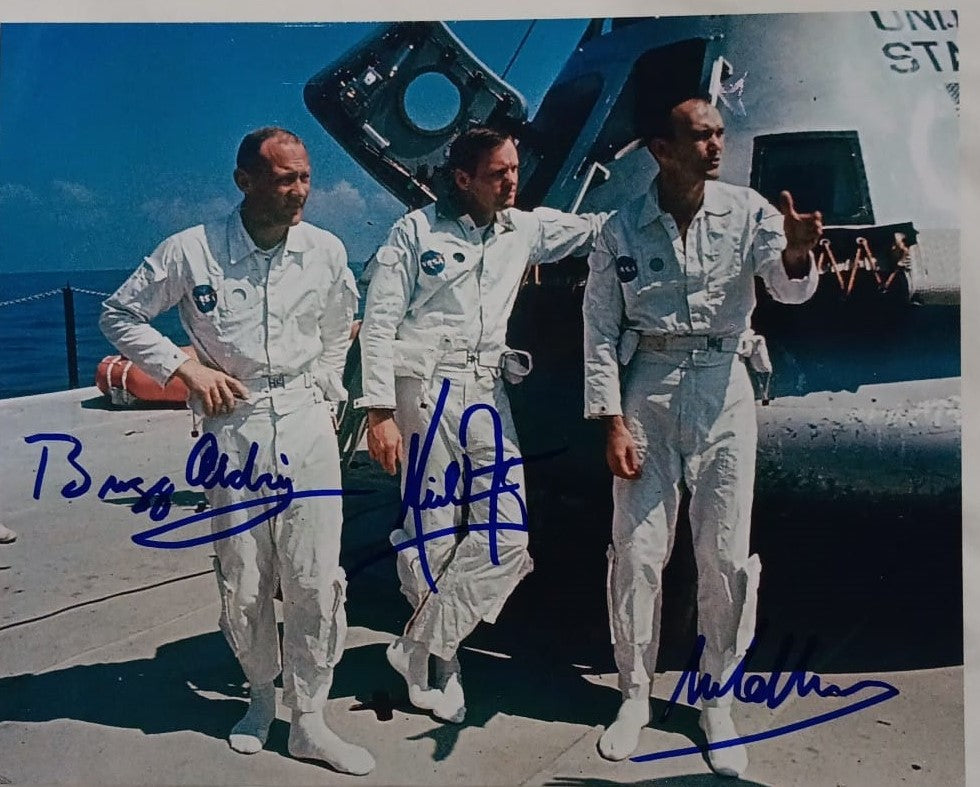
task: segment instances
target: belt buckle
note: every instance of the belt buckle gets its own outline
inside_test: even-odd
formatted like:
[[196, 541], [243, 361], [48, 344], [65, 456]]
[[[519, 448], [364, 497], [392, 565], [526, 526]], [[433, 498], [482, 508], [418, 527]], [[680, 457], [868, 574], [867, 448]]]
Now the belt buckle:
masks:
[[270, 388], [285, 388], [285, 375], [283, 374], [268, 375], [267, 378], [268, 384]]
[[706, 349], [711, 350], [719, 351], [719, 352], [723, 351], [723, 341], [722, 337], [710, 336], [706, 338]]

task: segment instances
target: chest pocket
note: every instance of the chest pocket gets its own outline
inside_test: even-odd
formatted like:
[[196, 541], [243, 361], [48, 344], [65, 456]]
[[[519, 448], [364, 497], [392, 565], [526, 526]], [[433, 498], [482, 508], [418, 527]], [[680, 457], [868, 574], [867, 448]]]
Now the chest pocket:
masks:
[[240, 264], [227, 269], [218, 285], [218, 302], [216, 318], [220, 332], [225, 335], [242, 335], [242, 331], [253, 331], [261, 325], [264, 311], [264, 295], [261, 274], [258, 270], [246, 264]]
[[[292, 307], [290, 316], [296, 319], [297, 328], [302, 336], [319, 336], [319, 321], [320, 315], [327, 306], [321, 300], [321, 290], [317, 288], [304, 292], [297, 303]], [[337, 309], [346, 309], [346, 303], [331, 304], [330, 308]], [[356, 297], [353, 301], [356, 305]]]
[[703, 226], [702, 249], [701, 257], [703, 261], [705, 277], [709, 282], [726, 282], [740, 275], [744, 262], [744, 249], [748, 247], [744, 241], [745, 229], [744, 222], [738, 220], [735, 211], [730, 210], [721, 214], [714, 213], [706, 215]]

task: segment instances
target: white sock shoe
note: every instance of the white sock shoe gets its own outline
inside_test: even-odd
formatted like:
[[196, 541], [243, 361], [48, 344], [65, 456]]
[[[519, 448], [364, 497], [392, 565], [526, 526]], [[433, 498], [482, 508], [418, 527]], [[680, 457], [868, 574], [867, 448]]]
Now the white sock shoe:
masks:
[[355, 775], [364, 775], [369, 773], [375, 768], [375, 761], [371, 753], [362, 747], [344, 741], [327, 726], [322, 711], [304, 712], [293, 710], [290, 732], [287, 747], [290, 754], [299, 759], [317, 760], [325, 763], [338, 772]]
[[[739, 738], [732, 719], [730, 707], [703, 707], [699, 720], [699, 725], [704, 732], [709, 744]], [[738, 743], [731, 746], [715, 749], [708, 749], [708, 760], [713, 770], [719, 775], [729, 777], [739, 777], [747, 769], [748, 763], [747, 749], [743, 743]]]
[[449, 676], [441, 693], [441, 698], [432, 710], [433, 715], [441, 720], [453, 723], [460, 723], [464, 720], [466, 711], [464, 694], [461, 684], [459, 672], [453, 672]]
[[247, 712], [234, 726], [229, 735], [229, 746], [237, 752], [245, 754], [255, 754], [265, 746], [271, 724], [275, 718], [276, 710], [275, 688], [273, 683], [251, 686], [249, 706]]
[[443, 700], [443, 692], [430, 688], [428, 678], [428, 651], [419, 643], [402, 637], [395, 640], [386, 650], [386, 658], [391, 665], [407, 683], [409, 701], [415, 707], [429, 711], [433, 710], [439, 702]]
[[640, 698], [628, 698], [624, 700], [618, 712], [615, 720], [604, 732], [600, 738], [597, 749], [604, 758], [615, 761], [623, 760], [630, 756], [637, 748], [639, 742], [640, 730], [650, 722], [649, 698], [645, 696]]

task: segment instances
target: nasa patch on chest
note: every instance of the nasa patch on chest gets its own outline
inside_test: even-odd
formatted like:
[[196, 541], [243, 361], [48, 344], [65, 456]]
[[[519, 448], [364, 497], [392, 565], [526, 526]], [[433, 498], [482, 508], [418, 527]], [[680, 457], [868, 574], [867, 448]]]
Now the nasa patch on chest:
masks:
[[213, 310], [217, 304], [217, 295], [213, 287], [208, 284], [201, 284], [194, 287], [192, 291], [192, 297], [198, 310], [202, 313], [207, 313]]
[[433, 250], [428, 250], [421, 254], [419, 259], [422, 270], [429, 275], [437, 275], [443, 271], [445, 267], [445, 260], [443, 256], [440, 252]]
[[633, 280], [637, 277], [638, 269], [635, 259], [627, 256], [621, 256], [616, 259], [616, 269], [617, 275], [621, 282], [627, 283]]

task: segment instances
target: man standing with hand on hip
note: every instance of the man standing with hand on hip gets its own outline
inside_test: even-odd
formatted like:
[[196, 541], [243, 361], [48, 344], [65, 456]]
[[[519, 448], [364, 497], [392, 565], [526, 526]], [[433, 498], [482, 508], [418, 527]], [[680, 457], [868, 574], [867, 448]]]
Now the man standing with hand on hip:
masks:
[[[481, 620], [492, 623], [521, 579], [531, 570], [519, 448], [503, 378], [515, 383], [530, 371], [530, 356], [505, 346], [507, 325], [526, 267], [590, 252], [605, 215], [574, 215], [547, 208], [524, 211], [515, 208], [519, 159], [511, 135], [482, 126], [464, 131], [450, 146], [447, 168], [452, 182], [450, 195], [399, 220], [376, 255], [378, 265], [369, 288], [361, 337], [364, 395], [356, 405], [369, 408], [368, 445], [371, 455], [392, 475], [401, 459], [406, 492], [405, 448], [411, 435], [433, 436], [426, 464], [410, 470], [422, 481], [419, 497], [461, 493], [460, 489], [445, 489], [450, 463], [478, 471], [506, 462], [506, 484], [514, 492], [487, 495], [493, 480], [487, 472], [473, 474], [471, 488], [465, 478], [455, 486], [471, 489], [468, 524], [473, 525], [457, 543], [452, 530], [459, 522], [459, 506], [427, 507], [392, 533], [402, 591], [415, 610], [403, 634], [388, 650], [389, 661], [407, 682], [410, 702], [446, 721], [462, 722], [466, 711], [456, 651]], [[438, 530], [447, 534], [407, 548], [410, 540]], [[436, 687], [429, 687], [429, 655], [434, 657]], [[506, 528], [488, 533], [491, 520]]]
[[[781, 195], [781, 214], [754, 190], [717, 182], [724, 144], [722, 119], [716, 108], [702, 98], [692, 97], [645, 108], [641, 132], [660, 169], [647, 194], [625, 207], [606, 226], [589, 261], [590, 271], [585, 298], [585, 417], [604, 419], [607, 429], [606, 458], [613, 475], [614, 510], [608, 593], [610, 619], [623, 702], [616, 719], [598, 741], [601, 755], [616, 761], [630, 757], [649, 718], [649, 699], [659, 643], [662, 571], [673, 545], [682, 479], [691, 493], [690, 518], [698, 575], [698, 630], [706, 639], [700, 671], [723, 685], [753, 637], [760, 563], [749, 547], [757, 433], [753, 387], [742, 359], [759, 363], [766, 353], [748, 325], [755, 302], [754, 278], [759, 275], [776, 301], [802, 303], [815, 292], [818, 278], [811, 251], [822, 232], [821, 214], [797, 214], [788, 191]], [[703, 703], [700, 723], [710, 744], [737, 738], [728, 696]], [[710, 766], [720, 775], [737, 776], [748, 766], [745, 746], [708, 748]]]
[[[295, 492], [341, 489], [339, 456], [332, 416], [334, 404], [347, 398], [341, 381], [358, 294], [343, 245], [334, 235], [301, 221], [311, 177], [308, 153], [300, 139], [285, 129], [269, 127], [249, 133], [240, 144], [234, 178], [245, 198], [227, 219], [190, 228], [165, 240], [104, 304], [101, 329], [115, 346], [162, 384], [175, 375], [186, 383], [205, 430], [235, 470], [254, 460], [254, 473], [288, 476]], [[285, 704], [293, 710], [287, 750], [295, 757], [322, 761], [344, 773], [367, 774], [375, 765], [369, 751], [340, 739], [326, 724], [324, 713], [334, 670], [343, 653], [346, 630], [344, 573], [339, 563], [342, 515], [339, 495], [298, 497], [265, 521], [214, 541], [216, 574], [221, 600], [220, 626], [250, 682], [250, 707], [228, 736], [232, 749], [249, 755], [263, 748], [276, 713], [275, 679], [282, 667]], [[148, 322], [175, 304], [200, 361], [190, 359]], [[218, 485], [206, 492], [213, 510], [248, 502], [255, 492]], [[215, 535], [240, 526], [260, 513], [257, 505], [216, 515], [211, 522]], [[273, 602], [277, 578], [283, 595], [283, 662], [280, 666], [278, 634]]]

